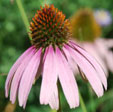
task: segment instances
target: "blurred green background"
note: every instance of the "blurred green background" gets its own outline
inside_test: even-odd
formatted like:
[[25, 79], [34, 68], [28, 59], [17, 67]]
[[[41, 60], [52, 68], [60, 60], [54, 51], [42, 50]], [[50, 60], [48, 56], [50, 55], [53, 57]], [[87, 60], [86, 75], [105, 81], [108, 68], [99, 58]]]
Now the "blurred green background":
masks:
[[[7, 74], [11, 67], [15, 61], [21, 54], [23, 52], [30, 46], [30, 43], [27, 32], [21, 17], [19, 10], [17, 6], [16, 1], [11, 2], [10, 0], [0, 0], [0, 112], [11, 112], [11, 109], [10, 111], [11, 108], [15, 108], [14, 112], [54, 112], [49, 107], [49, 106], [40, 105], [39, 100], [40, 85], [41, 79], [38, 80], [35, 85], [33, 85], [32, 89], [29, 96], [26, 108], [25, 110], [22, 108], [18, 106], [18, 101], [16, 107], [14, 106], [16, 105], [10, 105], [9, 103], [9, 99], [6, 99], [4, 95], [4, 88], [6, 77]], [[88, 112], [112, 112], [113, 108], [113, 75], [111, 72], [108, 79], [108, 91], [106, 92], [105, 93], [103, 97], [98, 99], [96, 95], [91, 91], [91, 89], [87, 83], [86, 83], [78, 77], [78, 80], [77, 80], [79, 88], [85, 102]], [[78, 9], [86, 7], [94, 9], [92, 10], [101, 9], [108, 10], [111, 14], [113, 18], [113, 0], [92, 0], [94, 1], [88, 0], [49, 0], [49, 2], [47, 3], [53, 4], [66, 15], [66, 19], [67, 18], [71, 17]], [[23, 5], [28, 17], [29, 21], [31, 21], [31, 19], [34, 15], [39, 8], [40, 10], [40, 5], [45, 3], [41, 0], [22, 0]], [[83, 112], [80, 105], [78, 108], [77, 108], [70, 110], [68, 105], [64, 97], [63, 93], [61, 93], [61, 97], [62, 101], [61, 103], [63, 108], [63, 112]], [[113, 24], [106, 27], [102, 28], [103, 32], [103, 37], [108, 38], [113, 38]], [[9, 105], [10, 107], [8, 110], [6, 109]]]

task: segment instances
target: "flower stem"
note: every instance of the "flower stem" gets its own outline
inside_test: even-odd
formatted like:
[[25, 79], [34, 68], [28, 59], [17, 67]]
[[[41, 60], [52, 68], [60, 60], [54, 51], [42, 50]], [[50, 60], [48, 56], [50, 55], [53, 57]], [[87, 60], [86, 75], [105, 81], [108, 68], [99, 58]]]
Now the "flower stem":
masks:
[[94, 102], [93, 97], [92, 90], [89, 84], [88, 83], [88, 87], [90, 96], [90, 100], [91, 104], [90, 102], [91, 111], [90, 109], [91, 112], [95, 112], [93, 108]]
[[83, 112], [87, 112], [87, 110], [83, 99], [79, 90], [80, 101], [81, 107], [83, 111]]
[[82, 30], [80, 27], [79, 32], [80, 41], [83, 41], [83, 37]]
[[[23, 7], [22, 2], [21, 0], [16, 0], [17, 5], [19, 9], [21, 16], [25, 25], [27, 33], [28, 32], [30, 32], [29, 27], [30, 26], [29, 23], [27, 16]], [[31, 36], [28, 34], [30, 40], [32, 40]]]
[[[80, 92], [79, 90], [79, 94], [81, 107], [83, 111], [83, 112], [87, 112], [87, 111], [84, 101]], [[81, 43], [83, 41], [83, 37], [82, 30], [80, 27], [79, 31], [79, 35]], [[80, 74], [81, 74], [81, 73], [80, 72]]]
[[60, 107], [58, 111], [57, 109], [57, 112], [61, 112], [61, 111]]
[[52, 110], [49, 112], [58, 112], [56, 110]]
[[57, 112], [62, 112], [61, 105], [60, 92], [60, 82], [58, 81], [57, 85], [58, 89], [58, 93], [59, 101], [59, 110], [58, 108]]

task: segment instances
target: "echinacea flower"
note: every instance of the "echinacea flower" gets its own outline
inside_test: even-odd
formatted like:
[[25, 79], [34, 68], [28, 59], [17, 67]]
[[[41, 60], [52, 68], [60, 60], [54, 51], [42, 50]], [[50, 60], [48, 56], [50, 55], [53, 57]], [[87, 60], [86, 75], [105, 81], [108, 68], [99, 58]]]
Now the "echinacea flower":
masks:
[[5, 88], [6, 92], [6, 97], [8, 97], [8, 92], [11, 87], [10, 94], [10, 100], [14, 103], [16, 99], [16, 95], [17, 97], [18, 95], [19, 105], [24, 107], [25, 108], [29, 93], [35, 79], [41, 75], [42, 77], [42, 81], [40, 93], [40, 103], [43, 104], [48, 104], [50, 105], [52, 109], [56, 109], [56, 111], [59, 107], [58, 91], [57, 84], [58, 78], [59, 80], [61, 85], [65, 96], [70, 107], [70, 108], [74, 108], [78, 106], [79, 106], [79, 99], [78, 88], [74, 75], [73, 65], [79, 66], [79, 67], [84, 73], [87, 79], [91, 85], [98, 97], [102, 96], [104, 91], [103, 87], [103, 85], [106, 90], [107, 88], [107, 81], [104, 73], [102, 69], [98, 63], [83, 49], [72, 40], [71, 39], [71, 33], [69, 30], [69, 25], [70, 25], [68, 20], [65, 20], [65, 16], [62, 12], [57, 10], [52, 4], [51, 6], [45, 5], [45, 7], [38, 11], [37, 12], [37, 13], [32, 20], [30, 27], [32, 39], [32, 43], [33, 45], [21, 55], [12, 67], [10, 71], [9, 72], [6, 82]]
[[110, 12], [103, 10], [96, 10], [94, 13], [95, 18], [98, 23], [102, 26], [107, 26], [111, 24], [112, 22], [112, 18]]
[[[112, 73], [113, 71], [113, 51], [111, 50], [113, 47], [113, 39], [105, 39], [100, 37], [101, 35], [101, 31], [100, 27], [95, 18], [93, 12], [89, 9], [82, 9], [78, 11], [77, 14], [74, 15], [71, 19], [71, 29], [73, 37], [78, 41], [81, 47], [82, 47], [96, 59], [102, 67], [107, 77], [109, 73], [108, 71], [110, 70]], [[78, 30], [81, 29], [81, 32]], [[76, 70], [76, 74], [78, 73]]]

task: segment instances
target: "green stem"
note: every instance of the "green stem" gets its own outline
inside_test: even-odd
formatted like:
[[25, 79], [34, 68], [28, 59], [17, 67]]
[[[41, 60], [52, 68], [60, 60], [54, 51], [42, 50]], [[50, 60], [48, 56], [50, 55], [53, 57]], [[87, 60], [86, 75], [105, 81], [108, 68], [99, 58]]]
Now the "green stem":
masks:
[[59, 110], [58, 108], [57, 112], [61, 112], [62, 111], [61, 107], [60, 94], [60, 82], [58, 81], [57, 85], [58, 89], [58, 93], [59, 101]]
[[79, 90], [79, 94], [81, 107], [83, 111], [83, 112], [87, 112], [87, 110], [83, 99]]
[[96, 108], [101, 104], [106, 101], [113, 98], [113, 89], [112, 89], [108, 91], [104, 94], [104, 96], [103, 97], [96, 99], [95, 103], [96, 101], [95, 105], [96, 103]]
[[[29, 22], [24, 9], [22, 4], [21, 0], [16, 0], [17, 5], [19, 9], [21, 16], [25, 25], [27, 32], [30, 32], [29, 27], [29, 25], [30, 27]], [[28, 34], [30, 40], [32, 40], [31, 36]]]
[[[81, 107], [83, 111], [83, 112], [87, 112], [87, 111], [84, 101], [80, 92], [79, 90], [80, 101]], [[80, 27], [79, 32], [80, 41], [83, 41], [83, 36], [81, 28]]]
[[51, 112], [58, 112], [55, 110], [51, 110]]
[[83, 41], [83, 37], [82, 30], [80, 27], [79, 32], [80, 41]]
[[60, 107], [58, 111], [57, 109], [57, 112], [61, 112], [61, 111]]
[[[108, 91], [104, 94], [104, 96], [100, 98], [96, 98], [94, 101], [93, 110], [93, 112], [97, 111], [96, 110], [99, 106], [99, 104], [100, 106], [103, 102], [108, 101], [113, 98], [113, 89], [112, 89]], [[90, 101], [87, 105], [89, 109], [90, 107], [91, 102]]]
[[90, 104], [91, 112], [95, 112], [93, 108], [94, 102], [92, 92], [92, 90], [89, 84], [88, 83], [88, 87], [90, 96], [90, 101], [91, 103]]

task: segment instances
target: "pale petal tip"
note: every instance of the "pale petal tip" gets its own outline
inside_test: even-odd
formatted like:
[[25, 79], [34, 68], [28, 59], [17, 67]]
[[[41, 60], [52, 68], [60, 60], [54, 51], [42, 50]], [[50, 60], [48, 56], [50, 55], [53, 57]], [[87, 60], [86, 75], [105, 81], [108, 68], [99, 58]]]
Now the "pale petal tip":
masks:
[[71, 109], [75, 108], [79, 106], [79, 103], [77, 103], [75, 104], [71, 106], [70, 105], [70, 109]]
[[5, 96], [7, 99], [8, 95], [8, 90], [6, 84], [5, 86]]
[[107, 81], [104, 85], [105, 90], [107, 90]]
[[98, 98], [103, 96], [104, 92], [103, 90], [100, 94], [99, 92], [97, 96], [98, 96]]
[[59, 105], [58, 107], [54, 107], [50, 106], [52, 110], [58, 110], [59, 109]]
[[23, 101], [21, 100], [19, 100], [19, 106], [23, 107], [21, 106], [23, 106]]
[[46, 100], [45, 102], [45, 99], [40, 98], [40, 104], [43, 105], [47, 105], [48, 104]]
[[11, 99], [10, 100], [13, 105], [15, 102], [15, 100]]
[[8, 97], [8, 93], [6, 91], [5, 96], [7, 99]]

